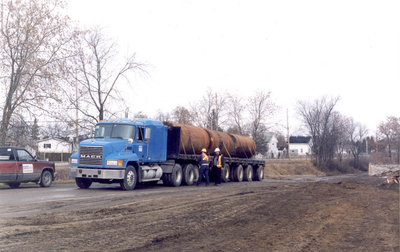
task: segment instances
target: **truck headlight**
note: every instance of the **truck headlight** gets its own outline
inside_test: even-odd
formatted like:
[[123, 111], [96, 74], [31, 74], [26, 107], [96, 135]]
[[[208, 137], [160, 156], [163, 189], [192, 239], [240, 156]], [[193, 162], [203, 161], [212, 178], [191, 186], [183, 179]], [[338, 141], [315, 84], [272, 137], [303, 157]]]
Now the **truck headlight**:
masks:
[[70, 164], [77, 164], [78, 163], [78, 159], [76, 158], [70, 158]]
[[106, 165], [109, 166], [121, 166], [123, 165], [123, 161], [121, 160], [106, 160]]

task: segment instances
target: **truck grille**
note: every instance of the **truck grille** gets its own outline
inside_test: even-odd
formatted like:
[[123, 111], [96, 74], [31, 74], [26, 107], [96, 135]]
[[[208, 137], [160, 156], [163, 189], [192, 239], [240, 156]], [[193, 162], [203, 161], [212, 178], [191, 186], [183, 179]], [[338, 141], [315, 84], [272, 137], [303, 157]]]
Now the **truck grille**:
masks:
[[103, 147], [101, 146], [81, 146], [80, 149], [80, 156], [79, 154], [80, 165], [95, 165], [100, 166], [102, 165], [103, 151]]

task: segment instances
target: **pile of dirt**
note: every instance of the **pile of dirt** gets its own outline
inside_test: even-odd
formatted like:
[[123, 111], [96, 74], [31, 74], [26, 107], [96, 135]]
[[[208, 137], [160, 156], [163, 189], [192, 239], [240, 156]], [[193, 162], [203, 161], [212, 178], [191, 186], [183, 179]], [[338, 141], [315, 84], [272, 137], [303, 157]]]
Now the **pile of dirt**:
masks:
[[264, 175], [265, 178], [270, 177], [270, 178], [289, 177], [312, 176], [322, 176], [327, 175], [323, 172], [322, 172], [312, 164], [312, 162], [308, 160], [279, 160], [273, 161], [267, 160], [265, 164]]

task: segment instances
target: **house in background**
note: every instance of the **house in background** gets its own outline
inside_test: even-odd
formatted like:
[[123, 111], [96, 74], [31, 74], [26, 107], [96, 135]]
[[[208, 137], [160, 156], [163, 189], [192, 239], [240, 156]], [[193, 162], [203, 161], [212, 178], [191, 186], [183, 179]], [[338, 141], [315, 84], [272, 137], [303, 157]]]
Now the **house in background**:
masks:
[[290, 136], [289, 141], [289, 147], [290, 155], [293, 156], [302, 156], [311, 155], [312, 151], [311, 150], [312, 142], [311, 137], [307, 136]]
[[278, 146], [278, 140], [275, 134], [276, 133], [269, 132], [265, 133], [265, 137], [267, 144], [268, 149], [266, 153], [265, 152], [266, 158], [278, 158], [278, 149], [277, 144]]
[[38, 141], [38, 147], [37, 156], [41, 159], [52, 161], [68, 161], [69, 158], [72, 153], [72, 150], [73, 146], [71, 142], [66, 139], [54, 138], [48, 138], [50, 139], [46, 139]]

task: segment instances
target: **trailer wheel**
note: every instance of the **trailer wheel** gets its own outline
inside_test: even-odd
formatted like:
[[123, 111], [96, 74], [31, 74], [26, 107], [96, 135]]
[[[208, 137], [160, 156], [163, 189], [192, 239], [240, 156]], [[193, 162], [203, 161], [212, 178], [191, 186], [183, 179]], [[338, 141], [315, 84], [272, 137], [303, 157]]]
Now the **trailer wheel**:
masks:
[[221, 173], [221, 181], [224, 182], [228, 182], [230, 177], [230, 169], [229, 164], [225, 164]]
[[43, 187], [50, 187], [52, 183], [53, 179], [53, 176], [49, 170], [44, 170], [41, 175], [40, 182], [40, 186]]
[[194, 166], [191, 164], [186, 164], [183, 168], [183, 176], [182, 181], [184, 185], [189, 185], [189, 186], [193, 184], [194, 182]]
[[261, 166], [257, 166], [255, 169], [255, 180], [258, 181], [262, 181], [264, 177], [264, 167], [260, 165]]
[[194, 176], [193, 181], [194, 183], [198, 181], [199, 177], [199, 169], [197, 165], [195, 165], [193, 166]]
[[76, 184], [78, 187], [82, 189], [86, 189], [90, 187], [92, 183], [93, 182], [89, 179], [83, 178], [75, 178]]
[[253, 178], [253, 167], [251, 165], [247, 165], [245, 169], [244, 170], [244, 180], [247, 181], [251, 182]]
[[133, 190], [135, 187], [136, 186], [138, 177], [137, 176], [137, 172], [134, 166], [128, 165], [125, 171], [125, 175], [123, 181], [120, 182], [120, 187], [121, 185], [122, 190]]
[[19, 182], [11, 182], [13, 183], [8, 183], [9, 187], [13, 189], [17, 188], [21, 185], [20, 184]]
[[177, 187], [181, 185], [182, 181], [182, 168], [179, 164], [175, 164], [172, 170], [172, 173], [168, 175], [171, 187], [172, 186]]
[[234, 176], [234, 181], [237, 182], [242, 182], [243, 180], [243, 166], [241, 165], [239, 165], [234, 168], [233, 178]]

